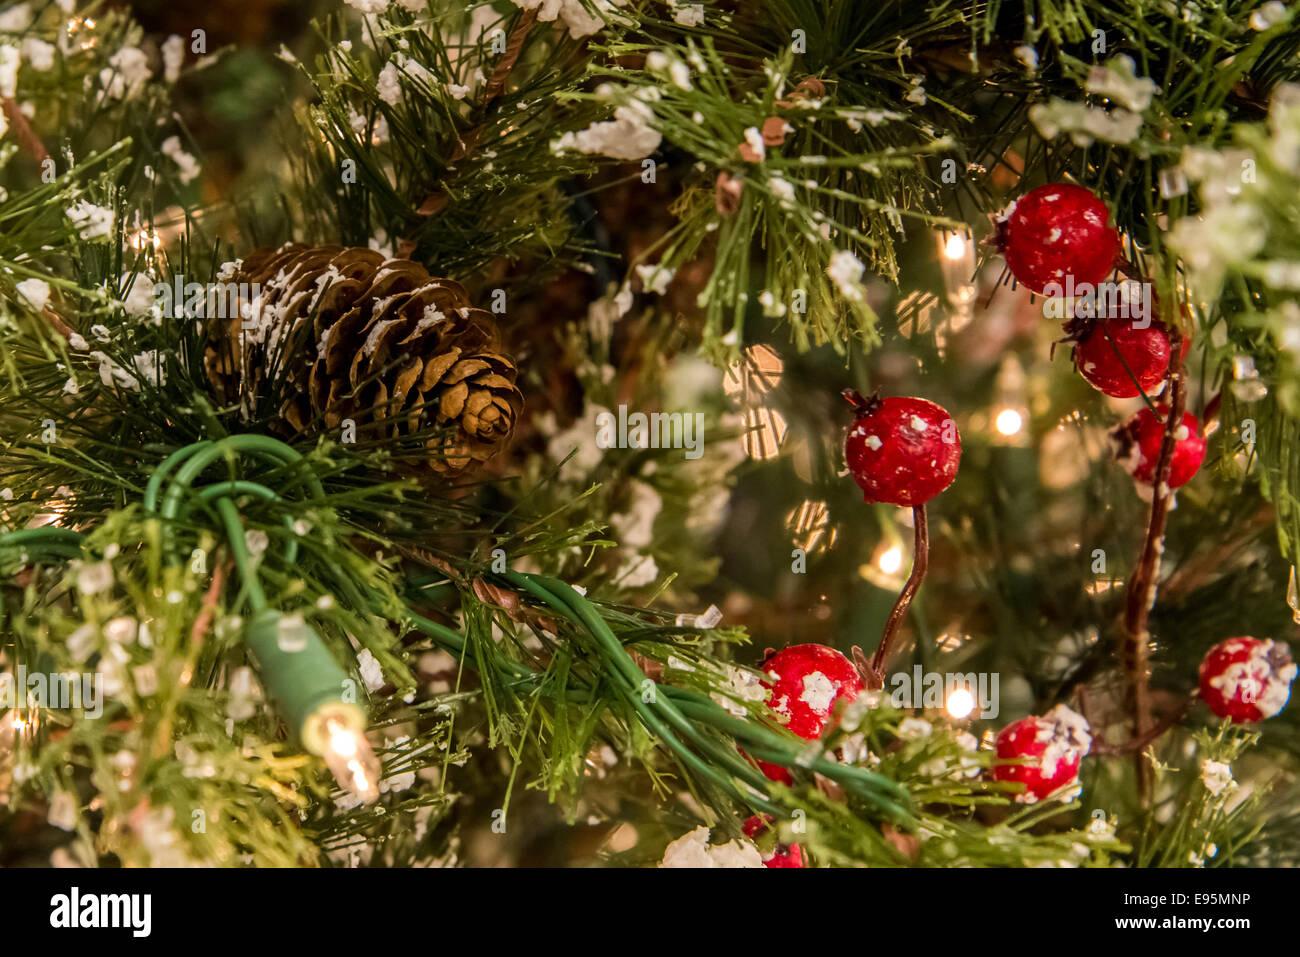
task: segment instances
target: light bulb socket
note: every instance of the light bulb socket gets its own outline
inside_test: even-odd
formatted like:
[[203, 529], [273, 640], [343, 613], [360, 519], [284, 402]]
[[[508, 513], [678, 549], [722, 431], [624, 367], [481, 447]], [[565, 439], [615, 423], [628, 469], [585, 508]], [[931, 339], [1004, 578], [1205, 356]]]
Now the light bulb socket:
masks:
[[255, 614], [248, 626], [246, 644], [260, 675], [278, 710], [305, 748], [315, 754], [323, 753], [322, 733], [328, 717], [337, 717], [349, 727], [362, 731], [366, 725], [366, 711], [346, 697], [357, 693], [354, 681], [336, 661], [318, 634], [305, 623], [294, 623], [292, 638], [286, 641], [283, 628], [284, 614], [272, 609], [266, 609]]

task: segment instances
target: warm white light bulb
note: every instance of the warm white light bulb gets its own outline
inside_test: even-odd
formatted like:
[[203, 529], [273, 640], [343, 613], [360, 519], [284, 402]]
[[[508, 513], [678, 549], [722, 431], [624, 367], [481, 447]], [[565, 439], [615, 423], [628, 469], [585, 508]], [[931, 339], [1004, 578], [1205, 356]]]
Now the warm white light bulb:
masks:
[[945, 707], [951, 717], [959, 719], [967, 717], [974, 710], [975, 700], [970, 691], [964, 688], [956, 688], [948, 696]]
[[883, 573], [890, 574], [896, 573], [902, 567], [903, 559], [902, 549], [896, 545], [883, 552], [878, 559], [878, 566]]
[[322, 756], [340, 786], [365, 803], [373, 803], [378, 797], [378, 784], [380, 773], [380, 765], [361, 729], [353, 726], [337, 714], [327, 714], [323, 720], [323, 734], [324, 744]]
[[1021, 429], [1023, 424], [1022, 415], [1014, 409], [1008, 408], [998, 413], [995, 422], [995, 426], [998, 432], [1006, 436], [1016, 435]]
[[944, 249], [944, 254], [945, 258], [951, 261], [961, 261], [967, 254], [968, 243], [966, 239], [960, 232], [954, 232], [949, 234], [945, 242]]

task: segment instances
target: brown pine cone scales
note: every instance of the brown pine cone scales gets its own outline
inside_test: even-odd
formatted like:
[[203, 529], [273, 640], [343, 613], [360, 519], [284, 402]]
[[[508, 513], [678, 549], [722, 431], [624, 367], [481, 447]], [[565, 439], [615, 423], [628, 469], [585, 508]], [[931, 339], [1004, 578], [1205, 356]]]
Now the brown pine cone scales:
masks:
[[356, 422], [358, 442], [425, 436], [432, 468], [445, 473], [461, 472], [489, 459], [507, 443], [523, 404], [512, 359], [501, 351], [499, 331], [491, 313], [471, 307], [464, 289], [453, 281], [434, 278], [413, 261], [388, 259], [369, 248], [291, 245], [252, 252], [224, 282], [258, 285], [246, 317], [210, 320], [204, 367], [217, 397], [247, 417], [269, 383], [284, 381], [277, 414], [287, 432], [338, 428], [346, 418]]

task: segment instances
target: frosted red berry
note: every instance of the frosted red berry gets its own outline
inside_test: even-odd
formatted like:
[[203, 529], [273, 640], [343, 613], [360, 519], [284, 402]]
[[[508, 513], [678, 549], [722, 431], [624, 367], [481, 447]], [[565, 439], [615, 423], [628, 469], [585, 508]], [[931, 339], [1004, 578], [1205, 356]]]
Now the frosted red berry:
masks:
[[1088, 723], [1084, 718], [1064, 705], [1058, 705], [1044, 716], [1030, 716], [1005, 726], [996, 737], [996, 752], [999, 762], [1023, 759], [1021, 764], [997, 763], [992, 767], [992, 776], [998, 781], [1023, 784], [1026, 790], [1016, 794], [1015, 799], [1023, 803], [1034, 803], [1075, 782], [1077, 778], [1082, 758], [1089, 752], [1091, 741]]
[[961, 455], [960, 438], [952, 417], [941, 407], [924, 399], [903, 397], [864, 399], [852, 394], [857, 410], [857, 416], [846, 437], [845, 454], [847, 465], [854, 479], [863, 490], [866, 501], [914, 507], [925, 503], [946, 489], [956, 477]]
[[1163, 325], [1153, 322], [1140, 329], [1129, 319], [1110, 319], [1090, 323], [1077, 339], [1073, 356], [1075, 364], [1083, 378], [1105, 395], [1120, 398], [1136, 397], [1140, 392], [1151, 394], [1158, 391], [1168, 372], [1171, 349], [1168, 333]]
[[1037, 293], [1043, 293], [1050, 283], [1066, 285], [1069, 277], [1076, 287], [1085, 283], [1095, 285], [1106, 279], [1117, 264], [1121, 247], [1119, 234], [1108, 223], [1109, 213], [1104, 203], [1090, 191], [1077, 185], [1058, 183], [1036, 188], [1017, 201], [999, 225], [997, 239], [1011, 272], [1020, 283]]
[[770, 826], [772, 819], [770, 815], [755, 815], [746, 820], [742, 826], [743, 833], [758, 845], [765, 866], [769, 868], [802, 868], [806, 866], [801, 845], [785, 845], [776, 840], [775, 829]]
[[[1111, 436], [1118, 460], [1137, 482], [1147, 485], [1153, 485], [1166, 425], [1145, 406], [1113, 432]], [[1175, 433], [1175, 443], [1168, 481], [1169, 488], [1177, 488], [1189, 481], [1199, 469], [1205, 458], [1207, 443], [1201, 432], [1199, 420], [1191, 413], [1184, 413], [1181, 424]], [[1160, 404], [1157, 408], [1162, 416], [1168, 415], [1168, 407]]]
[[852, 701], [862, 689], [861, 677], [853, 663], [838, 650], [824, 645], [811, 643], [790, 646], [770, 656], [760, 667], [766, 678], [763, 683], [769, 690], [767, 702], [771, 709], [786, 719], [786, 727], [800, 737], [810, 740], [820, 737], [830, 720], [836, 703], [841, 699]]
[[[788, 647], [771, 655], [760, 667], [766, 676], [763, 684], [768, 690], [767, 705], [784, 719], [786, 727], [801, 738], [812, 740], [819, 738], [830, 721], [836, 705], [840, 700], [851, 701], [862, 691], [861, 677], [852, 662], [838, 650], [819, 644], [810, 643]], [[760, 761], [758, 766], [769, 779], [785, 784], [792, 784], [792, 777], [787, 769], [778, 765]]]
[[1209, 650], [1199, 668], [1200, 695], [1214, 714], [1222, 718], [1230, 718], [1235, 723], [1256, 722], [1278, 714], [1288, 701], [1292, 682], [1297, 674], [1297, 666], [1293, 663], [1287, 643], [1244, 637], [1237, 637], [1221, 642]]

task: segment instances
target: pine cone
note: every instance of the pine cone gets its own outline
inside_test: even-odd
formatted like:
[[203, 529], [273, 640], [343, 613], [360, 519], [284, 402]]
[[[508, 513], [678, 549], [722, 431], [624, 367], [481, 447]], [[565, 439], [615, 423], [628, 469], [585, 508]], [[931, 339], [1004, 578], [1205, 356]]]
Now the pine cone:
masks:
[[491, 314], [471, 307], [464, 289], [453, 281], [433, 278], [416, 262], [389, 259], [370, 249], [292, 245], [253, 252], [225, 282], [250, 285], [248, 317], [210, 320], [204, 368], [217, 397], [251, 419], [270, 392], [281, 424], [288, 433], [337, 428], [345, 418], [356, 422], [358, 441], [421, 436], [432, 453], [429, 465], [443, 473], [456, 473], [488, 460], [506, 444], [523, 405], [513, 360], [501, 351], [497, 326]]

